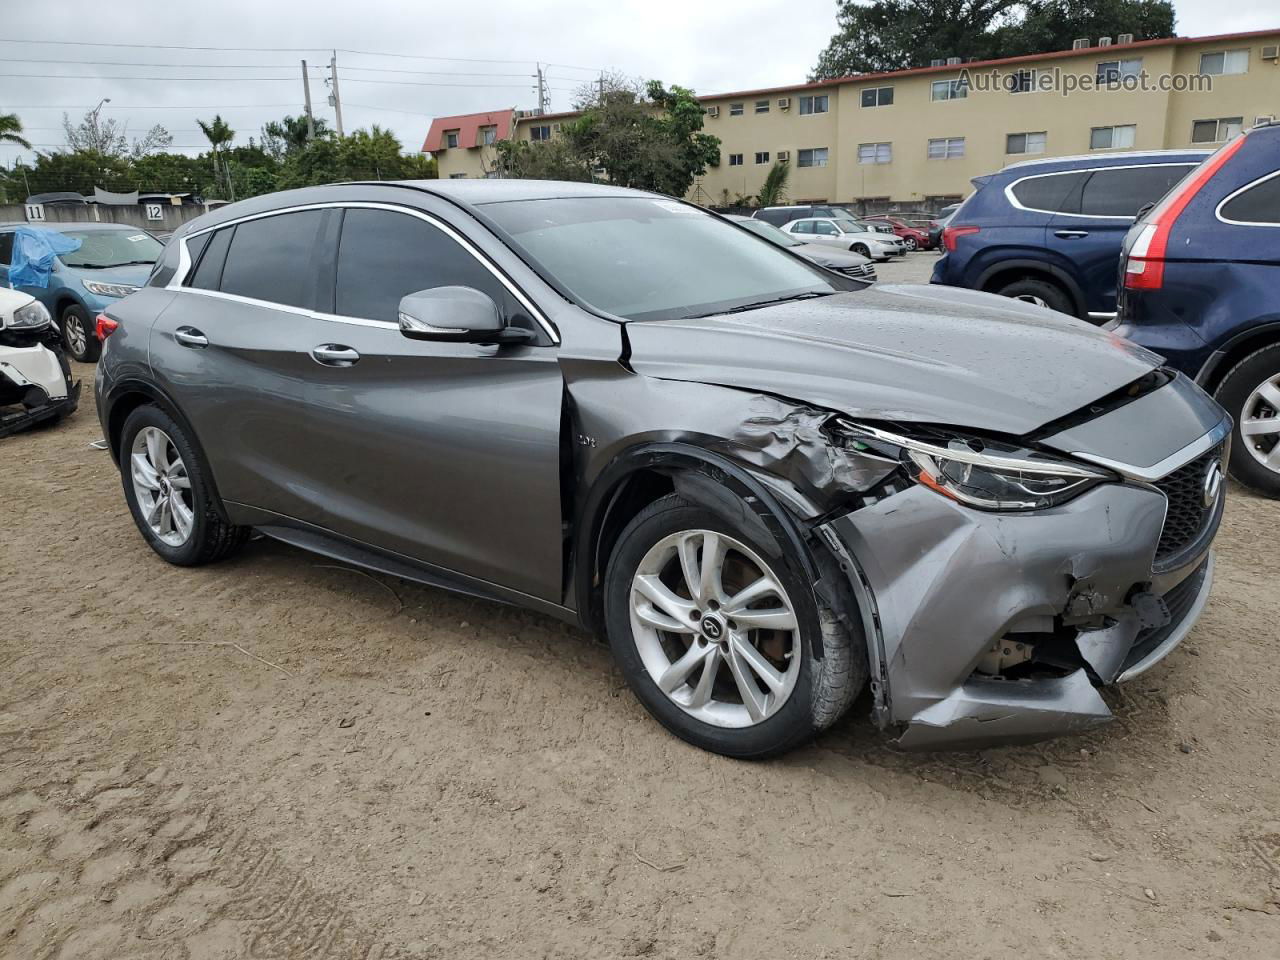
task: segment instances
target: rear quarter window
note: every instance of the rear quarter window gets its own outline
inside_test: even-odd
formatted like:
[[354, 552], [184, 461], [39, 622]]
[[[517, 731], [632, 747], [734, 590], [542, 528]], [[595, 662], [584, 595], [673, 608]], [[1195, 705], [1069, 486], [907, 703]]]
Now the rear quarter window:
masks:
[[1224, 201], [1219, 214], [1220, 218], [1226, 221], [1239, 224], [1280, 226], [1280, 171], [1246, 188]]
[[1163, 164], [1154, 166], [1097, 170], [1090, 175], [1081, 195], [1080, 213], [1087, 216], [1134, 217], [1141, 208], [1160, 199], [1171, 187], [1182, 179], [1193, 165], [1179, 164]]
[[1021, 206], [1030, 210], [1049, 213], [1079, 213], [1080, 188], [1088, 173], [1082, 172], [1048, 174], [1026, 178], [1012, 185], [1010, 191]]

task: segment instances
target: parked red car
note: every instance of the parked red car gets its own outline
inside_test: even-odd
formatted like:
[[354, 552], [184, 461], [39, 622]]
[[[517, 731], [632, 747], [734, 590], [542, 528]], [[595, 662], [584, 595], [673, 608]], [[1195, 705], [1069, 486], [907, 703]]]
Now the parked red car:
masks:
[[887, 215], [879, 215], [862, 218], [869, 221], [887, 223], [892, 226], [896, 235], [904, 240], [907, 250], [912, 251], [919, 249], [932, 249], [935, 244], [931, 239], [928, 231], [910, 225], [899, 218]]

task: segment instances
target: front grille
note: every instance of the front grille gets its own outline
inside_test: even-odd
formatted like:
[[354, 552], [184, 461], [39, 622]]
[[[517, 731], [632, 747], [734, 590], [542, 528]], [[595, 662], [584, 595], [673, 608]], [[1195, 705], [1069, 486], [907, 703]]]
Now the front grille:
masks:
[[856, 265], [840, 269], [839, 272], [847, 276], [857, 279], [867, 281], [875, 281], [877, 278], [874, 265], [870, 263], [860, 265]]
[[1206, 475], [1216, 466], [1220, 469], [1224, 449], [1220, 446], [1155, 482], [1156, 486], [1165, 494], [1168, 504], [1165, 522], [1155, 556], [1156, 570], [1172, 568], [1199, 548], [1204, 540], [1210, 536], [1221, 514], [1222, 493], [1209, 505], [1204, 502]]

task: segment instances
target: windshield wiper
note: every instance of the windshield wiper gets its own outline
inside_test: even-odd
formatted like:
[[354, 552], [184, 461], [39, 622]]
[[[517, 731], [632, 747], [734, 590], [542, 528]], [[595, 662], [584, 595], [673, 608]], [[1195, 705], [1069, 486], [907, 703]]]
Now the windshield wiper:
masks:
[[684, 319], [699, 319], [708, 317], [739, 313], [787, 302], [800, 301], [834, 295], [835, 291], [810, 291], [802, 293], [769, 299], [745, 304], [723, 310], [719, 310], [699, 315], [688, 316]]

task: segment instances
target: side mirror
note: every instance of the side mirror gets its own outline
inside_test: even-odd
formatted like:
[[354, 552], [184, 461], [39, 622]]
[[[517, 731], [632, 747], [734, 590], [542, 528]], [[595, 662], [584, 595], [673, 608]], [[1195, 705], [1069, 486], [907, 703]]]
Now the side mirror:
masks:
[[473, 288], [460, 286], [446, 286], [419, 291], [402, 297], [398, 309], [398, 320], [401, 333], [408, 338], [429, 341], [484, 343], [526, 343], [535, 340], [535, 334], [527, 329], [507, 326], [498, 305], [486, 294]]

